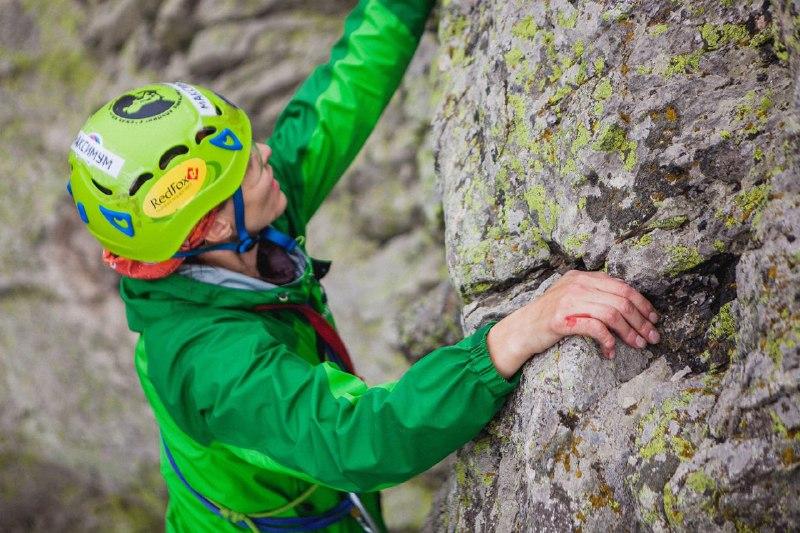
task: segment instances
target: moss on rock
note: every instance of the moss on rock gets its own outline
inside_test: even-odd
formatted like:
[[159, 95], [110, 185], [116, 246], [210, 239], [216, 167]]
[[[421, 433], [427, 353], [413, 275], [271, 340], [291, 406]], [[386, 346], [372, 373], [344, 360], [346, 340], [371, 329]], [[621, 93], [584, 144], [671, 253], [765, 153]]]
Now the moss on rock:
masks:
[[614, 122], [603, 126], [598, 135], [594, 143], [592, 143], [592, 148], [597, 151], [612, 152], [618, 153], [622, 161], [624, 168], [629, 171], [633, 170], [637, 162], [636, 152], [638, 145], [637, 141], [628, 139], [626, 130]]
[[680, 245], [671, 246], [668, 250], [669, 263], [667, 269], [667, 274], [674, 277], [681, 273], [691, 269], [703, 262], [703, 257], [696, 248]]
[[689, 74], [699, 72], [699, 64], [703, 51], [701, 50], [697, 50], [690, 53], [678, 54], [669, 59], [670, 61], [664, 72], [664, 77], [668, 78], [680, 74]]

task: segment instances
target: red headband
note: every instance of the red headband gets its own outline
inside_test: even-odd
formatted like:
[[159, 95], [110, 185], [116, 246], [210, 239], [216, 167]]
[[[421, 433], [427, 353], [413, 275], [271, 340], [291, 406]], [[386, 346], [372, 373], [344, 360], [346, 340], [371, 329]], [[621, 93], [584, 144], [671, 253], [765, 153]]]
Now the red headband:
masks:
[[[116, 255], [104, 248], [102, 258], [104, 263], [123, 276], [140, 279], [156, 279], [165, 277], [176, 271], [186, 258], [173, 258], [157, 263], [148, 263], [125, 258]], [[199, 221], [181, 247], [179, 251], [188, 251], [201, 245], [205, 239], [216, 217], [218, 210], [214, 209], [206, 215]]]

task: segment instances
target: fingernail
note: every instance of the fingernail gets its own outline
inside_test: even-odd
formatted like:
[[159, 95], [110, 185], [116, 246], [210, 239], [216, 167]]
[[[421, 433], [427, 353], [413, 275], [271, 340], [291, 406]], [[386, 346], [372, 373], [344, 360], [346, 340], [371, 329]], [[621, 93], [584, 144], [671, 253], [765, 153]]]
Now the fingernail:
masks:
[[646, 344], [646, 342], [644, 338], [638, 335], [637, 334], [636, 340], [635, 342], [638, 348], [643, 348]]
[[615, 357], [615, 351], [611, 351], [609, 354], [609, 359], [614, 359]]
[[660, 336], [656, 330], [652, 330], [649, 335], [649, 339], [651, 343], [658, 343], [660, 339]]
[[657, 313], [653, 312], [652, 311], [649, 315], [649, 319], [651, 323], [655, 323], [659, 320], [659, 316]]

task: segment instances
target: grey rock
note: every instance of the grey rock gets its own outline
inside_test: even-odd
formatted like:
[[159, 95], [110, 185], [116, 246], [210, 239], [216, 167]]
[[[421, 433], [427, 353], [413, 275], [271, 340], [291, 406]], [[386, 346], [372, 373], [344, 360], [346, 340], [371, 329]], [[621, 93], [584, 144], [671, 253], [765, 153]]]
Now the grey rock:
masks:
[[252, 54], [252, 46], [259, 34], [263, 32], [267, 24], [259, 19], [245, 22], [234, 22], [214, 25], [199, 32], [193, 39], [187, 56], [187, 60], [190, 71], [196, 75], [205, 75], [216, 74], [225, 69], [239, 64]]
[[798, 528], [798, 515], [791, 503], [800, 488], [797, 453], [800, 277], [798, 254], [798, 66], [800, 59], [795, 2], [670, 3], [474, 2], [454, 0], [442, 9], [438, 74], [442, 97], [434, 123], [435, 160], [442, 180], [448, 267], [465, 304], [463, 314], [466, 330], [506, 315], [536, 297], [558, 274], [572, 268], [605, 271], [628, 282], [652, 301], [660, 313], [661, 342], [642, 351], [619, 347], [614, 363], [600, 359], [593, 341], [568, 338], [526, 364], [519, 388], [483, 434], [458, 453], [455, 472], [443, 489], [425, 530], [561, 531], [566, 530], [780, 530]]
[[256, 18], [266, 18], [284, 12], [293, 12], [298, 14], [298, 20], [304, 15], [315, 16], [322, 14], [327, 15], [338, 15], [355, 6], [354, 0], [336, 0], [329, 2], [321, 3], [308, 0], [200, 0], [197, 10], [199, 21], [205, 26], [210, 26], [221, 22], [233, 20], [246, 20]]
[[31, 14], [19, 0], [8, 0], [3, 7], [4, 14], [0, 19], [0, 50], [4, 51], [3, 56], [10, 55], [9, 50], [19, 53], [40, 51], [39, 28]]
[[197, 3], [193, 0], [167, 0], [162, 2], [155, 20], [153, 35], [167, 51], [178, 51], [192, 39], [199, 28], [194, 15], [194, 8]]
[[121, 0], [117, 2], [104, 3], [92, 15], [86, 33], [87, 40], [103, 51], [107, 52], [119, 48], [140, 24], [157, 9], [160, 0]]
[[398, 332], [398, 347], [409, 362], [413, 363], [438, 347], [455, 344], [462, 338], [461, 317], [461, 308], [459, 296], [448, 282], [444, 281], [426, 291], [407, 304], [396, 319]]

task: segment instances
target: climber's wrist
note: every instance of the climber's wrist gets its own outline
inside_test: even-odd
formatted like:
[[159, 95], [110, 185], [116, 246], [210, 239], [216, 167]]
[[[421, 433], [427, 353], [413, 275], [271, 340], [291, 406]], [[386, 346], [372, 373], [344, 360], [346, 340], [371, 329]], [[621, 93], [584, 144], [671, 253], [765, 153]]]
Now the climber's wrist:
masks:
[[492, 361], [498, 372], [507, 379], [514, 375], [519, 369], [530, 357], [532, 353], [527, 345], [527, 337], [521, 329], [524, 308], [515, 311], [493, 326], [487, 336], [487, 347]]

